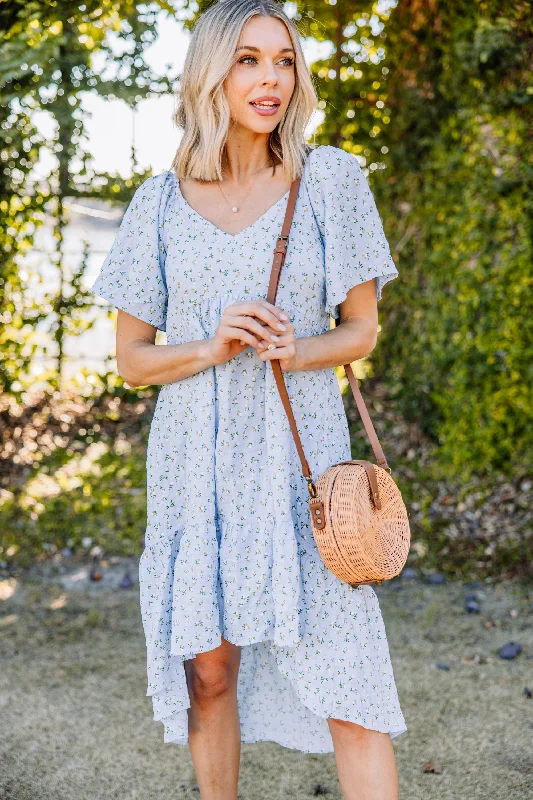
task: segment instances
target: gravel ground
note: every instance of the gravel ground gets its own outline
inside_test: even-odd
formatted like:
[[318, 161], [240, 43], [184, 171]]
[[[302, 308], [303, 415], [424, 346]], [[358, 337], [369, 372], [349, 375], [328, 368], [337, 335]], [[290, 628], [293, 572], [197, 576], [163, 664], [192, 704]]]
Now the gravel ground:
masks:
[[[128, 565], [135, 578], [135, 562], [117, 559], [104, 565], [102, 581], [89, 582], [87, 566], [78, 562], [60, 575], [58, 568], [40, 566], [24, 577], [0, 580], [0, 798], [23, 800], [197, 800], [199, 795], [188, 747], [162, 744], [162, 726], [152, 720], [151, 700], [145, 694], [145, 650], [136, 587], [120, 589], [118, 583]], [[470, 586], [446, 583], [440, 585], [417, 579], [395, 580], [377, 589], [385, 621], [400, 698], [409, 730], [394, 740], [401, 779], [401, 800], [523, 800], [533, 796], [533, 700], [525, 690], [533, 691], [533, 590], [517, 584]], [[308, 755], [270, 743], [242, 745], [240, 800], [301, 800], [318, 796], [341, 800], [333, 755]], [[521, 643], [522, 652], [509, 661], [498, 657], [501, 646], [512, 641]], [[465, 597], [475, 594], [481, 612], [465, 613]]]

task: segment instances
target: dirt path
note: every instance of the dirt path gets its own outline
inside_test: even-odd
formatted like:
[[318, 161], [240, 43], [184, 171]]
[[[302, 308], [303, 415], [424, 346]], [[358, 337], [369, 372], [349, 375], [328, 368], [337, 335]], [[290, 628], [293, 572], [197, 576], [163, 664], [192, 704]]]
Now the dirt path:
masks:
[[[136, 586], [130, 589], [114, 588], [123, 571], [124, 563], [108, 569], [100, 583], [90, 584], [82, 564], [66, 576], [0, 581], [0, 798], [23, 800], [198, 800], [194, 772], [187, 747], [162, 744], [162, 726], [152, 720], [151, 700], [145, 696], [145, 651]], [[431, 586], [416, 580], [393, 582], [377, 590], [386, 625], [398, 687], [409, 730], [394, 741], [400, 770], [402, 800], [519, 800], [533, 796], [533, 701], [523, 693], [526, 686], [533, 692], [533, 613], [529, 592], [515, 585], [474, 590], [451, 584]], [[306, 755], [269, 742], [242, 746], [240, 793], [242, 800], [301, 800], [318, 796], [341, 800], [333, 755]], [[508, 641], [520, 642], [524, 650], [512, 661], [499, 659], [498, 649]], [[465, 614], [464, 593], [476, 591], [482, 613]], [[424, 773], [424, 763], [433, 761], [441, 772]], [[435, 663], [449, 665], [449, 670], [438, 668]]]

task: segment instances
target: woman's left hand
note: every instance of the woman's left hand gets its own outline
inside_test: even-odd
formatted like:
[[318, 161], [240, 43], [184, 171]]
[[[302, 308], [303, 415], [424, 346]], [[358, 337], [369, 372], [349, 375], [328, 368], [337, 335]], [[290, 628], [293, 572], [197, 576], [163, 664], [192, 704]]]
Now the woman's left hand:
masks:
[[278, 359], [282, 370], [287, 371], [296, 370], [296, 365], [297, 347], [294, 332], [294, 327], [290, 319], [282, 323], [286, 326], [286, 331], [275, 331], [280, 340], [276, 342], [275, 348], [268, 350], [268, 345], [273, 343], [261, 339], [258, 346], [255, 349], [259, 358], [263, 361]]

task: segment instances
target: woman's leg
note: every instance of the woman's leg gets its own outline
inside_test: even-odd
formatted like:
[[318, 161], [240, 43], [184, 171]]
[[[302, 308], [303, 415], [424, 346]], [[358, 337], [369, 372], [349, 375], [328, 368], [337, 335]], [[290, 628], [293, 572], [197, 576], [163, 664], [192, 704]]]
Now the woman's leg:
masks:
[[223, 638], [220, 646], [184, 662], [188, 689], [191, 703], [188, 714], [189, 747], [202, 800], [237, 800], [241, 742], [237, 703], [237, 681], [240, 662], [240, 649]]
[[394, 751], [389, 734], [367, 729], [352, 722], [329, 718], [328, 723], [333, 740], [338, 777], [344, 800], [398, 800], [399, 794], [397, 770]]

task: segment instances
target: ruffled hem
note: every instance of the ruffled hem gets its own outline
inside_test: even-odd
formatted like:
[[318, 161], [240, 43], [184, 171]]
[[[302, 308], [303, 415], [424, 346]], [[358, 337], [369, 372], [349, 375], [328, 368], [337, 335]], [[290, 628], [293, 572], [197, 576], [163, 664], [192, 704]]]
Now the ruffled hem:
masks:
[[[325, 712], [316, 706], [312, 699], [286, 679], [282, 670], [276, 662], [276, 648], [267, 640], [242, 646], [238, 688], [238, 702], [242, 743], [274, 742], [284, 747], [311, 754], [332, 753], [334, 749], [327, 719], [334, 718], [349, 721], [369, 729], [389, 734], [391, 739], [408, 730], [401, 712], [384, 716], [369, 717], [368, 713], [354, 707], [350, 714], [335, 711]], [[187, 709], [191, 706], [188, 697], [185, 703], [164, 716], [154, 697], [154, 720], [162, 722], [164, 727], [164, 744], [188, 744], [188, 722]], [[247, 686], [250, 670], [257, 665], [258, 660], [263, 660], [263, 665], [252, 684], [260, 685], [263, 692], [269, 683], [278, 685], [282, 703], [273, 713], [266, 714], [262, 702], [255, 704], [254, 713], [250, 711], [250, 695], [254, 690]], [[274, 665], [278, 673], [273, 682], [272, 673]]]
[[[339, 304], [346, 300], [348, 292], [354, 286], [359, 284], [351, 280], [347, 274], [344, 280], [338, 279], [328, 286], [327, 290], [326, 307], [327, 313], [335, 318], [339, 318]], [[384, 273], [383, 268], [378, 268], [367, 272], [359, 283], [365, 282], [375, 277], [376, 279], [376, 297], [378, 301], [382, 299], [382, 291], [385, 284], [399, 276], [397, 271], [393, 272]]]
[[103, 276], [99, 276], [94, 284], [91, 288], [91, 293], [100, 297], [116, 308], [122, 310], [164, 332], [166, 331], [166, 298], [162, 294], [154, 297], [148, 302], [138, 302], [132, 299], [125, 293], [114, 292], [106, 286]]
[[[286, 575], [287, 561], [280, 572], [271, 559], [271, 570], [257, 576], [250, 590], [250, 574], [240, 572], [231, 561], [232, 540], [257, 541], [258, 530], [262, 541], [295, 539], [295, 529], [269, 531], [263, 526], [222, 524], [185, 526], [169, 538], [147, 543], [139, 564], [142, 614], [147, 646], [148, 696], [152, 697], [154, 719], [164, 724], [164, 743], [188, 743], [188, 714], [190, 703], [183, 661], [220, 646], [223, 637], [242, 648], [237, 692], [242, 742], [271, 741], [309, 754], [334, 752], [327, 717], [342, 719], [395, 736], [407, 730], [399, 704], [376, 594], [369, 585], [355, 590], [339, 580], [308, 553], [300, 560], [308, 589], [303, 592], [300, 575]], [[337, 619], [327, 619], [334, 594], [340, 613]]]

